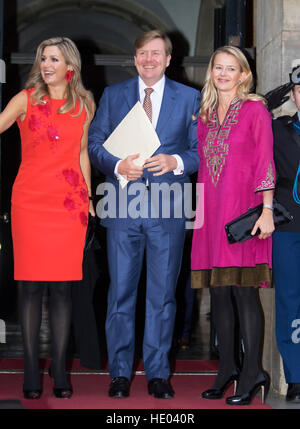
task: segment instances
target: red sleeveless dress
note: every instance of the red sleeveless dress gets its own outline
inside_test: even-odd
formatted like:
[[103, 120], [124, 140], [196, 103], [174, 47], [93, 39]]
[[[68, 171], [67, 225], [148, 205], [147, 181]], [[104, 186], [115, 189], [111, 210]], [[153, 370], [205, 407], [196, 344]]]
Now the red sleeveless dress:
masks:
[[[82, 174], [79, 160], [83, 127], [86, 117], [86, 112], [84, 108], [79, 117], [72, 117], [70, 113], [57, 114], [57, 110], [62, 106], [65, 100], [60, 100], [45, 98], [43, 105], [32, 105], [29, 96], [33, 90], [25, 91], [28, 97], [28, 104], [26, 116], [23, 121], [17, 121], [20, 130], [22, 149], [22, 161], [12, 191], [12, 200], [11, 215], [14, 258], [14, 280], [47, 281], [69, 281], [82, 279], [82, 269], [83, 251], [87, 225], [89, 201], [87, 187]], [[74, 113], [80, 108], [78, 103]]]

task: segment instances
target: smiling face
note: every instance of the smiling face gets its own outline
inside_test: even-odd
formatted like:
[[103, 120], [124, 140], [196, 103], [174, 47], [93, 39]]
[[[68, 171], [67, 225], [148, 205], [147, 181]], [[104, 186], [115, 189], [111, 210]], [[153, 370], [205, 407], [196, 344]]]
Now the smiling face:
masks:
[[218, 91], [219, 92], [223, 92], [232, 95], [233, 97], [236, 95], [238, 86], [246, 77], [246, 73], [241, 71], [241, 67], [237, 59], [233, 55], [225, 53], [218, 53], [215, 57], [213, 66], [211, 72], [211, 77], [214, 84]]
[[40, 67], [41, 74], [44, 81], [47, 85], [53, 86], [57, 86], [62, 84], [66, 84], [65, 76], [67, 71], [72, 69], [72, 67], [66, 64], [65, 60], [60, 50], [57, 46], [53, 45], [54, 46], [46, 46], [43, 51], [41, 58]]
[[171, 55], [166, 54], [165, 42], [160, 38], [155, 38], [147, 43], [136, 51], [136, 54], [134, 58], [137, 71], [141, 78], [147, 86], [152, 86], [160, 80], [164, 74], [166, 69], [170, 63]]

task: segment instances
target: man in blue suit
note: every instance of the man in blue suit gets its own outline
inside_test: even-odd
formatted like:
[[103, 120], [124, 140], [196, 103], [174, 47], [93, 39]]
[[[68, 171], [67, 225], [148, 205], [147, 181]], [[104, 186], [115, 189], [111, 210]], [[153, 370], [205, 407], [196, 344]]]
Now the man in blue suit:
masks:
[[[143, 344], [143, 360], [148, 383], [148, 393], [158, 398], [172, 398], [174, 394], [168, 380], [170, 373], [168, 356], [171, 345], [176, 309], [175, 290], [180, 268], [185, 235], [185, 214], [178, 215], [178, 207], [183, 208], [185, 184], [189, 183], [189, 175], [197, 171], [199, 162], [197, 151], [196, 119], [200, 108], [200, 95], [199, 91], [166, 78], [165, 71], [170, 64], [172, 45], [170, 40], [162, 31], [154, 30], [142, 34], [135, 42], [135, 65], [139, 76], [129, 80], [106, 88], [101, 98], [97, 112], [89, 131], [89, 155], [93, 165], [106, 174], [107, 204], [116, 207], [111, 213], [101, 215], [103, 225], [107, 227], [107, 246], [110, 280], [106, 329], [110, 374], [112, 379], [108, 396], [121, 398], [129, 395], [135, 340], [135, 310], [138, 285], [145, 252], [147, 272], [145, 326]], [[133, 154], [122, 160], [117, 158], [104, 149], [103, 143], [137, 102], [146, 103], [145, 109], [159, 138], [161, 145], [151, 158], [147, 159], [142, 168], [133, 162], [140, 154]], [[129, 181], [126, 188], [122, 189], [118, 181], [121, 175]], [[170, 210], [165, 210], [166, 196], [165, 192], [156, 193], [169, 188], [167, 205]]]

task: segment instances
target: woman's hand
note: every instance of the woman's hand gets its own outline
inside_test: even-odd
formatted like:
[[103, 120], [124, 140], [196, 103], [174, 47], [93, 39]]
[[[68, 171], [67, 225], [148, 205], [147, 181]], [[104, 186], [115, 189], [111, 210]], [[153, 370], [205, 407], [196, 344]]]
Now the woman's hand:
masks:
[[91, 215], [91, 216], [95, 217], [96, 215], [93, 204], [93, 202], [91, 199], [89, 202], [89, 212]]
[[267, 208], [264, 208], [261, 215], [256, 222], [251, 233], [251, 235], [255, 235], [258, 229], [260, 230], [260, 234], [258, 236], [259, 239], [265, 239], [271, 236], [275, 229], [273, 217], [273, 211]]

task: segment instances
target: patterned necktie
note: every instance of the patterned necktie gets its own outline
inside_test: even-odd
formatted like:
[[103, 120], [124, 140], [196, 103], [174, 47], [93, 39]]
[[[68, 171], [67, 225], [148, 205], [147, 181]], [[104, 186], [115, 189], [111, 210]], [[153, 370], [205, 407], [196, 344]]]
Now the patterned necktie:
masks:
[[143, 106], [144, 109], [151, 123], [152, 121], [152, 105], [150, 97], [150, 95], [154, 90], [151, 88], [147, 88], [144, 90], [146, 94], [144, 99]]

